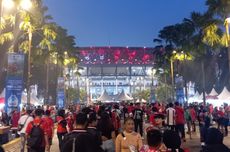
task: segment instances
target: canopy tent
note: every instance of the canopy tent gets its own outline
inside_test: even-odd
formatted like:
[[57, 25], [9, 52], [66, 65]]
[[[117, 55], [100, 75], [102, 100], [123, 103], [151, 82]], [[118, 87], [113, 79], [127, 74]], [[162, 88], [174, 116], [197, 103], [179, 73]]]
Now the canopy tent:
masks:
[[0, 95], [0, 104], [4, 104], [5, 102], [5, 88], [4, 88]]
[[197, 91], [196, 91], [193, 97], [193, 99], [198, 99], [200, 96], [199, 92]]
[[136, 102], [137, 103], [146, 103], [147, 101], [143, 99], [139, 100], [141, 99], [137, 99]]
[[[198, 100], [203, 100], [203, 91], [198, 98]], [[209, 96], [208, 95], [205, 91], [205, 97]]]
[[223, 100], [230, 100], [230, 93], [225, 86], [223, 90], [218, 96], [217, 95], [218, 99]]
[[5, 88], [4, 88], [0, 95], [0, 98], [5, 98]]
[[214, 88], [213, 88], [209, 94], [207, 95], [212, 96], [218, 96], [218, 94]]
[[[44, 103], [42, 101], [37, 98], [34, 94], [31, 94], [30, 99], [30, 104], [37, 106], [37, 105], [41, 105]], [[22, 93], [21, 102], [22, 104], [26, 104], [27, 102], [27, 94], [24, 90]]]
[[95, 100], [100, 101], [113, 101], [112, 97], [109, 96], [106, 90], [105, 89], [101, 96], [97, 99]]
[[218, 97], [218, 93], [215, 91], [214, 87], [211, 91], [206, 97], [207, 101], [209, 99], [215, 99], [213, 100], [218, 99], [217, 95]]
[[118, 96], [116, 100], [119, 101], [129, 101], [133, 100], [133, 98], [128, 96], [124, 91], [123, 89], [122, 91]]

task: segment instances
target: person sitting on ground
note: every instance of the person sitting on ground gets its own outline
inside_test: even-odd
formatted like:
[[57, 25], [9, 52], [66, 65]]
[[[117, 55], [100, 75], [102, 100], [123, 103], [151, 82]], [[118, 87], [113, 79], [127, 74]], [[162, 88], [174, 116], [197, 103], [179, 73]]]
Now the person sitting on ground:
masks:
[[226, 146], [223, 144], [223, 135], [218, 129], [214, 128], [210, 128], [207, 130], [207, 134], [205, 140], [205, 145], [201, 151], [202, 152], [230, 152], [230, 149]]
[[172, 130], [166, 130], [163, 135], [163, 142], [167, 148], [167, 152], [189, 152], [189, 150], [187, 149], [182, 149], [181, 146], [181, 139], [178, 133]]
[[166, 151], [166, 147], [165, 146], [162, 142], [162, 135], [160, 131], [161, 130], [156, 129], [152, 129], [148, 131], [147, 134], [147, 141], [148, 145], [144, 145], [141, 149], [140, 152], [164, 152]]
[[116, 141], [116, 152], [127, 152], [138, 151], [142, 146], [142, 142], [141, 135], [138, 133], [134, 132], [134, 122], [133, 118], [128, 117], [130, 118], [125, 119], [124, 124], [124, 131], [117, 136]]

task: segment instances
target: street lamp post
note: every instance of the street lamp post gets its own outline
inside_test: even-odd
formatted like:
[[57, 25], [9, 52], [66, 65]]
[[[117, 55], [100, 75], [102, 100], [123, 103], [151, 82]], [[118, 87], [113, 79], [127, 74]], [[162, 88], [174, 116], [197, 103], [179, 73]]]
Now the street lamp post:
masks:
[[175, 49], [172, 53], [173, 53], [173, 57], [172, 56], [170, 60], [170, 64], [171, 78], [172, 91], [172, 95], [173, 101], [175, 97], [174, 94], [175, 85], [174, 82], [174, 67], [173, 58], [175, 54], [176, 54], [176, 53]]
[[27, 86], [27, 106], [30, 107], [30, 91], [31, 93], [30, 85], [31, 71], [31, 62], [30, 64], [31, 58], [31, 53], [32, 39], [32, 30], [30, 27], [28, 30], [29, 43], [28, 58], [28, 71]]

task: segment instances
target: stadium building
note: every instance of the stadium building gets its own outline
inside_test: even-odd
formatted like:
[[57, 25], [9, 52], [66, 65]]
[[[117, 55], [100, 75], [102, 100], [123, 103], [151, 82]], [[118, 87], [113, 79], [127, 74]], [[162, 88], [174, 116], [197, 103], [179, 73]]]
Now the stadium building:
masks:
[[153, 73], [154, 48], [137, 47], [82, 47], [78, 48], [79, 56], [80, 60], [79, 67], [81, 67], [79, 71], [80, 75], [78, 79], [78, 84], [81, 89], [85, 89], [90, 96], [90, 99], [95, 100], [102, 94], [105, 89], [110, 96], [112, 96], [121, 93], [123, 89], [125, 93], [130, 95], [130, 96], [138, 90], [141, 90], [149, 88], [149, 90], [154, 83]]

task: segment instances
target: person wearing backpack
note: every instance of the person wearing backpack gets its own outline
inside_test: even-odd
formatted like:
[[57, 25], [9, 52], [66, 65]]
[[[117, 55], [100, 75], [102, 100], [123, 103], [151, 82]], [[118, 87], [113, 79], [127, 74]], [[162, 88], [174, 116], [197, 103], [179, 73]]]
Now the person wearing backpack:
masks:
[[87, 115], [84, 113], [81, 112], [77, 114], [76, 120], [76, 124], [75, 129], [71, 132], [65, 135], [62, 143], [61, 152], [101, 152], [101, 150], [100, 146], [98, 146], [94, 140], [93, 136], [86, 130], [88, 119], [87, 120]]
[[60, 109], [58, 112], [57, 121], [57, 135], [59, 143], [59, 148], [61, 151], [62, 142], [65, 134], [67, 134], [67, 120], [65, 118], [65, 111], [64, 109]]
[[137, 102], [136, 107], [133, 111], [133, 115], [135, 128], [135, 131], [136, 133], [139, 127], [139, 130], [142, 137], [143, 135], [143, 115], [144, 113], [140, 106], [140, 103], [138, 103]]
[[48, 139], [48, 130], [47, 123], [44, 121], [42, 119], [43, 110], [41, 109], [36, 109], [35, 112], [35, 116], [34, 120], [29, 123], [26, 129], [26, 133], [27, 141], [28, 152], [42, 152], [49, 151], [50, 149], [50, 145]]
[[24, 152], [26, 138], [25, 131], [26, 133], [26, 129], [28, 125], [32, 120], [33, 122], [33, 117], [29, 115], [33, 112], [31, 110], [27, 110], [25, 114], [21, 116], [18, 122], [18, 132], [20, 136], [21, 140], [21, 145], [20, 149], [21, 147], [21, 152]]

